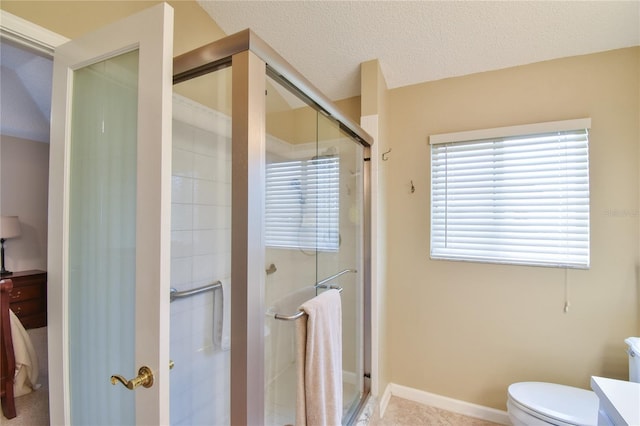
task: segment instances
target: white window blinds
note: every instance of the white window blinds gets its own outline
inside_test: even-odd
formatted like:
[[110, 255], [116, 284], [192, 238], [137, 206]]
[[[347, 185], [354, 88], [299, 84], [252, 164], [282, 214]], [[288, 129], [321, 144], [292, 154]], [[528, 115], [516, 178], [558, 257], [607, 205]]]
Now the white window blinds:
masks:
[[339, 157], [329, 156], [300, 161], [289, 161], [266, 164], [266, 197], [265, 231], [266, 245], [270, 247], [295, 248], [323, 251], [337, 251], [339, 243]]
[[461, 260], [566, 267], [589, 268], [589, 187], [588, 132], [591, 119], [584, 119], [535, 125], [431, 136], [431, 257], [435, 259]]

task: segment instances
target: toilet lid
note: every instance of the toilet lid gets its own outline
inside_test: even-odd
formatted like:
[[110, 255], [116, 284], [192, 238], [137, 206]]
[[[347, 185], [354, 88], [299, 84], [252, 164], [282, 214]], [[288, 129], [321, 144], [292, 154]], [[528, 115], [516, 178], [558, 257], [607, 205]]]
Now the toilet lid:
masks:
[[510, 385], [508, 389], [509, 397], [520, 405], [550, 418], [566, 423], [577, 425], [597, 425], [599, 401], [594, 392], [558, 384], [538, 382], [522, 382]]

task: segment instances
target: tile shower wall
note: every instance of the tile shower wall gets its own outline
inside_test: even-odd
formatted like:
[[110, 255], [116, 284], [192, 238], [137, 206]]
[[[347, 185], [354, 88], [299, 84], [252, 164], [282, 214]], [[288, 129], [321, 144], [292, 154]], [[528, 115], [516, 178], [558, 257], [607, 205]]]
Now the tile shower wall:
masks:
[[[172, 207], [171, 286], [181, 291], [205, 285], [217, 280], [228, 281], [230, 276], [231, 218], [231, 144], [228, 135], [228, 120], [186, 99], [174, 97], [172, 181]], [[171, 303], [171, 358], [176, 364], [171, 373], [171, 425], [229, 425], [230, 351], [222, 351], [213, 340], [214, 315], [212, 291], [178, 300]]]

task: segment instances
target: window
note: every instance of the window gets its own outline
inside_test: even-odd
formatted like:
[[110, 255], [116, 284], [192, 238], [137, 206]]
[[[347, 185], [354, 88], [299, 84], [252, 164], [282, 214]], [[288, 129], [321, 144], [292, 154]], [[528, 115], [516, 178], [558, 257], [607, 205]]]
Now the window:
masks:
[[337, 251], [339, 244], [339, 158], [334, 156], [322, 156], [307, 160], [288, 161], [266, 164], [266, 233], [265, 237], [267, 246], [281, 248], [294, 248], [323, 251]]
[[590, 119], [565, 121], [431, 136], [431, 258], [442, 259], [564, 267], [589, 268], [589, 197], [588, 134]]

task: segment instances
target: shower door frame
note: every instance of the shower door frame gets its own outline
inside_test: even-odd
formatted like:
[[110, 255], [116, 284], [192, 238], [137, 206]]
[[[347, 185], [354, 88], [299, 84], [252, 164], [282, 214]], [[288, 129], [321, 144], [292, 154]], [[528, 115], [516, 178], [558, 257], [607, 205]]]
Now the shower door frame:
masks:
[[231, 359], [230, 424], [264, 424], [264, 334], [265, 310], [264, 238], [263, 234], [266, 128], [265, 88], [267, 75], [273, 76], [310, 100], [314, 107], [336, 121], [341, 129], [363, 146], [364, 171], [363, 224], [363, 258], [364, 307], [363, 342], [364, 392], [360, 402], [361, 406], [370, 392], [371, 380], [371, 187], [370, 156], [373, 139], [360, 126], [349, 119], [327, 98], [273, 49], [251, 30], [247, 29], [174, 58], [174, 85], [232, 65], [232, 247], [231, 274], [233, 296], [231, 300]]

